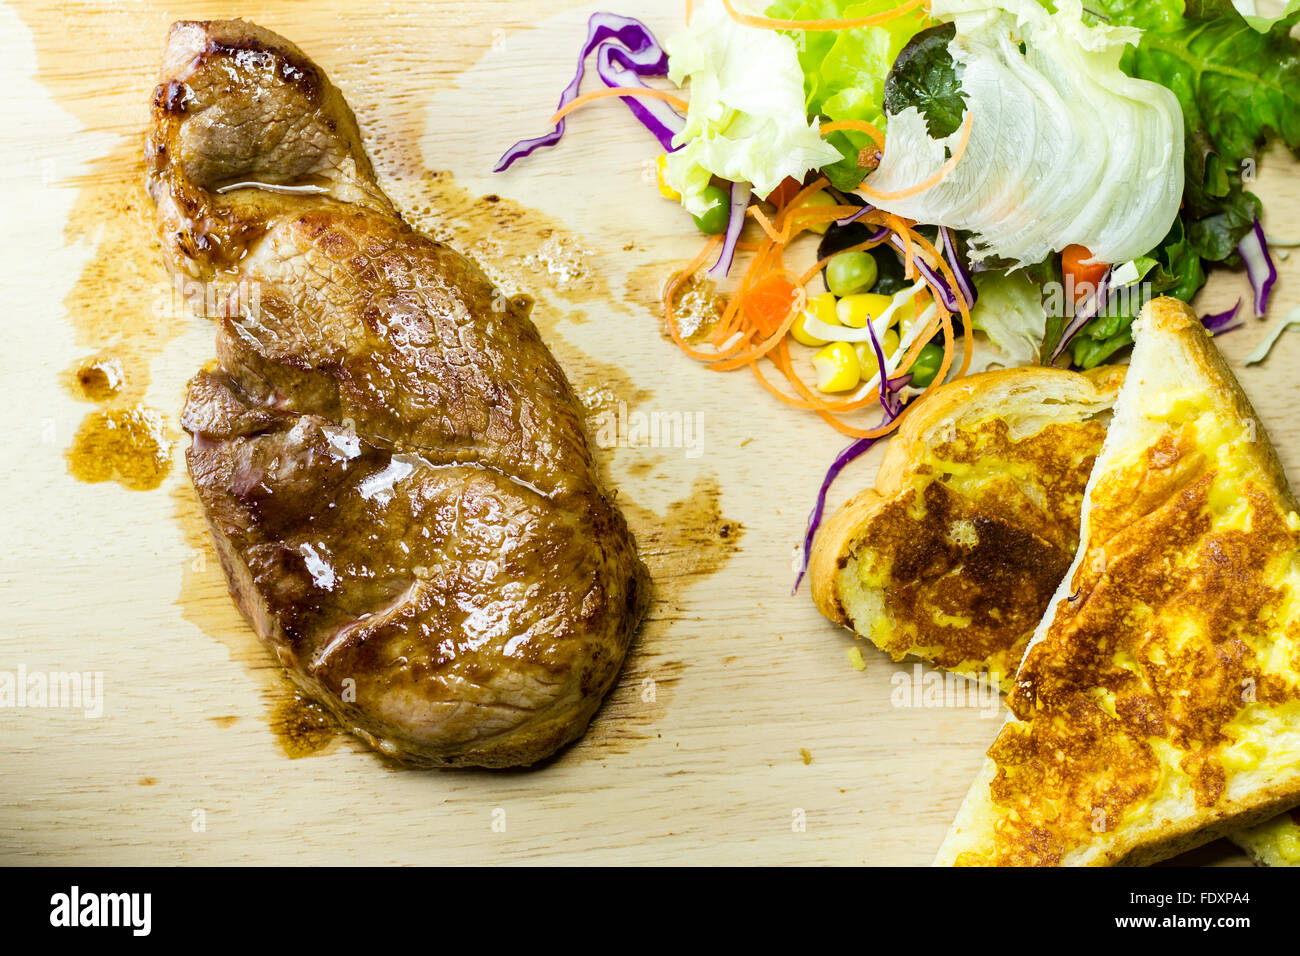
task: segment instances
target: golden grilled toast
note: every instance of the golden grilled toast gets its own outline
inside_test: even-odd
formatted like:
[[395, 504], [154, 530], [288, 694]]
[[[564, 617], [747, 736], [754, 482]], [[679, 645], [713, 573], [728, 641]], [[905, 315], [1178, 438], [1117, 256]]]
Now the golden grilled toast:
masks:
[[912, 411], [888, 448], [873, 488], [853, 497], [822, 527], [809, 560], [813, 598], [826, 617], [863, 635], [897, 660], [910, 654], [952, 671], [987, 677], [1007, 689], [1027, 642], [1075, 554], [1084, 489], [1124, 376], [1123, 368], [1102, 368], [1086, 374], [1039, 367], [981, 373], [941, 387]]
[[1182, 303], [1162, 298], [1148, 305], [1135, 325], [1136, 344], [1128, 376], [1088, 485], [1081, 523], [1081, 547], [1026, 652], [1007, 702], [1011, 712], [935, 860], [940, 865], [1101, 865], [1154, 863], [1234, 831], [1256, 826], [1300, 802], [1300, 514], [1271, 445], [1251, 406], [1195, 315]]

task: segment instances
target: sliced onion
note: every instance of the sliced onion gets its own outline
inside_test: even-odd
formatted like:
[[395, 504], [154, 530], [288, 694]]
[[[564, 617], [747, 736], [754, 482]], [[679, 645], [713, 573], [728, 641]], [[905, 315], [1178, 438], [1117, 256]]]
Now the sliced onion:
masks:
[[[804, 316], [804, 328], [810, 336], [829, 342], [837, 341], [857, 344], [869, 342], [873, 337], [873, 333], [870, 329], [871, 322], [867, 327], [858, 328], [826, 323], [809, 313]], [[876, 321], [873, 316], [872, 322]]]
[[1280, 320], [1268, 336], [1245, 360], [1244, 364], [1253, 365], [1264, 361], [1284, 332], [1291, 327], [1300, 323], [1300, 307], [1296, 307]]
[[[594, 51], [600, 50], [597, 67], [603, 81], [611, 87], [642, 85], [638, 77], [667, 75], [668, 57], [650, 29], [638, 19], [598, 11], [589, 18], [587, 38], [582, 47], [574, 77], [561, 94], [557, 110], [577, 98], [584, 76], [587, 57]], [[563, 138], [567, 121], [562, 118], [550, 133], [517, 142], [505, 152], [494, 168], [494, 172], [504, 171], [521, 158], [527, 157], [537, 149], [555, 145]], [[664, 134], [674, 122], [682, 124], [681, 117], [669, 108], [665, 111], [628, 96], [625, 100], [635, 115], [664, 143]]]
[[744, 182], [736, 182], [731, 185], [730, 215], [724, 243], [718, 259], [707, 274], [711, 279], [719, 280], [726, 277], [733, 262], [737, 244], [739, 240], [752, 191], [751, 184]]
[[1242, 303], [1240, 297], [1236, 304], [1230, 309], [1220, 313], [1206, 315], [1202, 317], [1202, 322], [1207, 331], [1217, 334], [1222, 334], [1244, 326], [1244, 320], [1237, 317]]
[[1254, 306], [1256, 317], [1261, 318], [1265, 315], [1270, 294], [1278, 276], [1261, 223], [1256, 216], [1252, 229], [1241, 242], [1237, 249], [1244, 262], [1254, 293]]

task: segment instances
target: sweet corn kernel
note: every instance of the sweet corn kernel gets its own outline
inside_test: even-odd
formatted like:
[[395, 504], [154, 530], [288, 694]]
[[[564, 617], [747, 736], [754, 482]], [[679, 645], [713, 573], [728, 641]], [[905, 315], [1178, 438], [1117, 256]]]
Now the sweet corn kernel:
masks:
[[659, 191], [664, 198], [677, 202], [681, 202], [682, 196], [668, 184], [666, 178], [667, 163], [668, 159], [667, 154], [661, 154], [656, 161], [656, 174]]
[[847, 391], [857, 386], [861, 379], [860, 371], [857, 355], [852, 346], [845, 342], [835, 342], [822, 349], [813, 357], [812, 362], [817, 374], [817, 387], [820, 391], [828, 393]]
[[[826, 192], [822, 191], [814, 194], [801, 202], [797, 208], [832, 207], [838, 205], [837, 201]], [[810, 231], [819, 235], [825, 235], [831, 221], [815, 221], [809, 222], [805, 220], [803, 224]]]
[[[859, 362], [861, 379], [866, 380], [877, 374], [878, 370], [878, 364], [874, 348], [868, 342], [856, 344], [855, 349]], [[893, 355], [900, 341], [898, 333], [891, 329], [886, 332], [881, 341], [881, 345], [886, 357]]]
[[817, 338], [806, 331], [804, 323], [809, 316], [826, 324], [835, 326], [840, 325], [836, 316], [836, 298], [830, 293], [823, 293], [808, 299], [804, 313], [796, 319], [791, 328], [791, 333], [798, 343], [811, 347], [820, 347], [828, 344], [827, 340]]
[[865, 328], [867, 322], [878, 317], [888, 309], [892, 302], [892, 296], [872, 293], [857, 293], [840, 299], [836, 309], [840, 323], [853, 328]]

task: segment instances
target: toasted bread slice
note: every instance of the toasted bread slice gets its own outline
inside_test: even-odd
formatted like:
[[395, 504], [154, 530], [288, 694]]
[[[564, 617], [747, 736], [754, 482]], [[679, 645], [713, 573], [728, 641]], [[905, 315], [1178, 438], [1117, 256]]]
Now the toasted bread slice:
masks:
[[910, 414], [889, 446], [873, 488], [853, 497], [823, 526], [809, 559], [813, 598], [826, 617], [866, 637], [897, 660], [909, 654], [962, 674], [984, 676], [1007, 689], [1030, 637], [1075, 554], [1084, 489], [1125, 373], [1109, 367], [1085, 374], [1040, 367], [982, 373], [939, 388]]
[[1011, 712], [937, 856], [939, 865], [1095, 865], [1152, 863], [1268, 819], [1300, 802], [1300, 515], [1274, 451], [1237, 382], [1193, 313], [1174, 299], [1150, 303], [1135, 324], [1136, 343], [1128, 376], [1088, 485], [1077, 556], [1031, 641], [1007, 702]]

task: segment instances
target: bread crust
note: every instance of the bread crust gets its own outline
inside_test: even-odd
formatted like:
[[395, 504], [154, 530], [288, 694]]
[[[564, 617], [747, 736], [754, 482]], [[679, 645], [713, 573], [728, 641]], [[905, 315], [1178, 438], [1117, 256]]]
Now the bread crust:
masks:
[[[817, 535], [810, 556], [809, 571], [813, 600], [827, 618], [851, 630], [854, 626], [848, 611], [843, 569], [859, 550], [861, 534], [912, 486], [937, 437], [961, 430], [964, 424], [1007, 415], [1010, 409], [1027, 416], [1043, 416], [1043, 395], [1063, 405], [1091, 406], [1104, 413], [1112, 405], [1126, 372], [1120, 367], [1102, 367], [1083, 374], [1050, 367], [1030, 367], [987, 372], [969, 376], [935, 390], [909, 411], [897, 434], [889, 443], [873, 487], [856, 494], [831, 516]], [[1059, 570], [1067, 565], [1070, 552], [1066, 552]], [[1050, 421], [1050, 411], [1043, 420]]]

